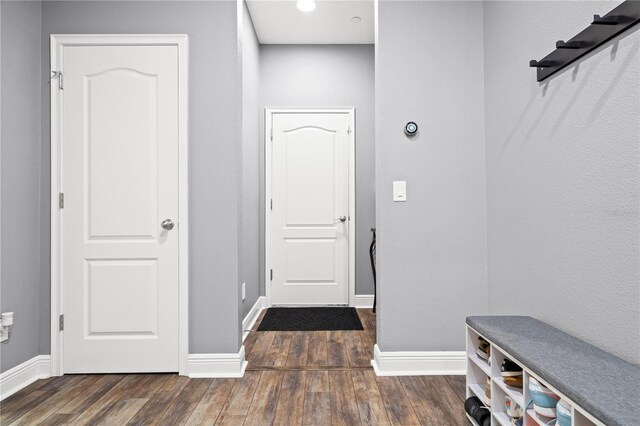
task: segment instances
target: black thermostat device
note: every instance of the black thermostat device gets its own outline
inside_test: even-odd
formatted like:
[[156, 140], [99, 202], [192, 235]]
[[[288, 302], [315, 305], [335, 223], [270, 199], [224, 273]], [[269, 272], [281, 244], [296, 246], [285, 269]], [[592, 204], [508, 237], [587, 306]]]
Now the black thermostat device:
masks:
[[416, 123], [411, 121], [405, 125], [404, 131], [407, 136], [413, 136], [417, 133], [418, 129], [418, 127]]

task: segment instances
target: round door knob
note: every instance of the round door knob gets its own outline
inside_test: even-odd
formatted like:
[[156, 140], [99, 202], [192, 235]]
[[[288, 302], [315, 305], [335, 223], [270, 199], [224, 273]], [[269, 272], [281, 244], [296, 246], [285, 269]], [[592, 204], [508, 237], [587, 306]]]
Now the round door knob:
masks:
[[346, 220], [346, 216], [339, 216], [338, 219], [341, 222], [345, 222]]
[[174, 227], [174, 222], [170, 219], [166, 219], [161, 222], [161, 227], [166, 230], [172, 230]]

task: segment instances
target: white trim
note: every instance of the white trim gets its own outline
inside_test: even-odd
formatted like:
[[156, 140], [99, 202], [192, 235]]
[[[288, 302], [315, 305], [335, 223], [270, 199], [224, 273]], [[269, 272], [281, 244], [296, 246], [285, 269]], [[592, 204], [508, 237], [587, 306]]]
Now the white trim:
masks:
[[[356, 234], [355, 167], [356, 134], [355, 117], [355, 107], [317, 108], [276, 108], [266, 107], [265, 112], [265, 126], [264, 130], [265, 140], [265, 245], [265, 307], [271, 307], [271, 282], [270, 277], [271, 261], [270, 256], [271, 230], [270, 226], [271, 217], [270, 202], [272, 191], [271, 183], [272, 152], [270, 142], [272, 123], [272, 117], [274, 113], [346, 113], [350, 115], [349, 153], [349, 218], [348, 225], [349, 245], [348, 250], [349, 256], [348, 269], [349, 267], [348, 302], [350, 307], [355, 307], [355, 256]], [[308, 306], [317, 306], [312, 303]]]
[[349, 108], [351, 133], [349, 135], [349, 214], [348, 219], [349, 225], [348, 229], [349, 241], [349, 306], [355, 306], [355, 290], [356, 280], [355, 276], [356, 242], [356, 192], [355, 182], [356, 154], [355, 148], [356, 138], [356, 129], [355, 108]]
[[265, 309], [266, 305], [266, 296], [259, 296], [255, 303], [251, 309], [244, 318], [242, 322], [243, 338], [243, 342], [244, 341], [253, 327], [263, 309]]
[[374, 300], [374, 295], [355, 295], [354, 304], [356, 308], [367, 309], [371, 309], [373, 308]]
[[466, 353], [463, 351], [427, 351], [423, 352], [415, 351], [389, 352], [382, 352], [376, 343], [374, 347], [374, 360], [371, 362], [377, 376], [405, 376], [428, 375], [462, 375], [466, 374]]
[[272, 152], [270, 143], [272, 123], [271, 110], [265, 107], [264, 126], [264, 157], [265, 161], [264, 165], [265, 181], [264, 194], [265, 192], [264, 206], [265, 210], [264, 225], [264, 241], [265, 268], [264, 272], [265, 294], [265, 301], [266, 307], [271, 307], [271, 284], [270, 273], [271, 257], [269, 248], [271, 244], [271, 229], [269, 225], [271, 222], [271, 210], [270, 206], [271, 200], [271, 180], [270, 166], [272, 163]]
[[38, 355], [0, 374], [0, 401], [3, 400], [38, 380], [50, 377], [51, 368], [49, 355]]
[[[178, 108], [179, 112], [178, 125], [179, 144], [178, 149], [178, 164], [179, 194], [178, 198], [179, 256], [178, 264], [179, 308], [179, 363], [176, 367], [180, 375], [187, 375], [188, 341], [189, 330], [188, 317], [189, 262], [188, 187], [188, 36], [184, 34], [98, 35], [59, 35], [55, 34], [50, 36], [50, 58], [52, 70], [60, 70], [63, 63], [63, 46], [79, 45], [170, 45], [178, 47]], [[51, 374], [55, 376], [63, 374], [63, 342], [62, 333], [58, 331], [58, 317], [63, 312], [61, 274], [59, 265], [61, 253], [61, 218], [57, 203], [59, 192], [64, 192], [61, 186], [62, 174], [59, 164], [62, 137], [59, 125], [62, 111], [62, 98], [57, 84], [51, 84], [51, 206], [51, 335]]]
[[242, 378], [248, 363], [245, 359], [245, 349], [242, 345], [238, 353], [188, 354], [188, 376], [192, 378]]

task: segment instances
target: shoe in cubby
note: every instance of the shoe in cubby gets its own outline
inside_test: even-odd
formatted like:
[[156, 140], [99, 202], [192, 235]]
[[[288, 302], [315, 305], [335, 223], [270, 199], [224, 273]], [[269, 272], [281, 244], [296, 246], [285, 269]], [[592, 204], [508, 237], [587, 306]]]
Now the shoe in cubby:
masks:
[[504, 377], [503, 381], [505, 385], [509, 386], [509, 387], [521, 390], [523, 386], [523, 377], [521, 376], [512, 376], [508, 377]]
[[490, 426], [491, 422], [491, 414], [489, 410], [484, 406], [481, 400], [478, 397], [474, 396], [466, 399], [464, 406], [466, 413], [480, 426]]
[[479, 343], [477, 348], [476, 351], [476, 355], [488, 363], [490, 362], [490, 344], [483, 338], [479, 336], [478, 339]]
[[566, 401], [561, 399], [557, 404], [556, 408], [557, 416], [557, 421], [556, 426], [572, 426], [572, 410], [570, 405]]
[[557, 414], [556, 409], [557, 404], [560, 399], [561, 398], [533, 377], [530, 377], [529, 382], [529, 389], [533, 402], [533, 409], [538, 415], [550, 418], [556, 418]]
[[523, 369], [519, 365], [507, 358], [505, 358], [501, 365], [501, 376], [505, 378], [510, 377], [523, 377]]
[[508, 416], [512, 418], [522, 418], [524, 414], [522, 409], [510, 396], [506, 395], [505, 398], [505, 411]]
[[485, 399], [484, 401], [487, 407], [491, 407], [491, 379], [487, 377], [485, 387]]

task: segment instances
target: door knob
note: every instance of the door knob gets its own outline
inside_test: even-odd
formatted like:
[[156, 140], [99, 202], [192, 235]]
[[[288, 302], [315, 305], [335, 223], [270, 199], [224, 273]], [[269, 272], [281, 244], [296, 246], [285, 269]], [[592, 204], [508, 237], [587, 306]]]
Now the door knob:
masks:
[[170, 219], [166, 219], [161, 222], [161, 227], [166, 230], [172, 230], [174, 227], [174, 222]]
[[345, 222], [346, 220], [346, 216], [339, 216], [338, 219], [341, 222]]

